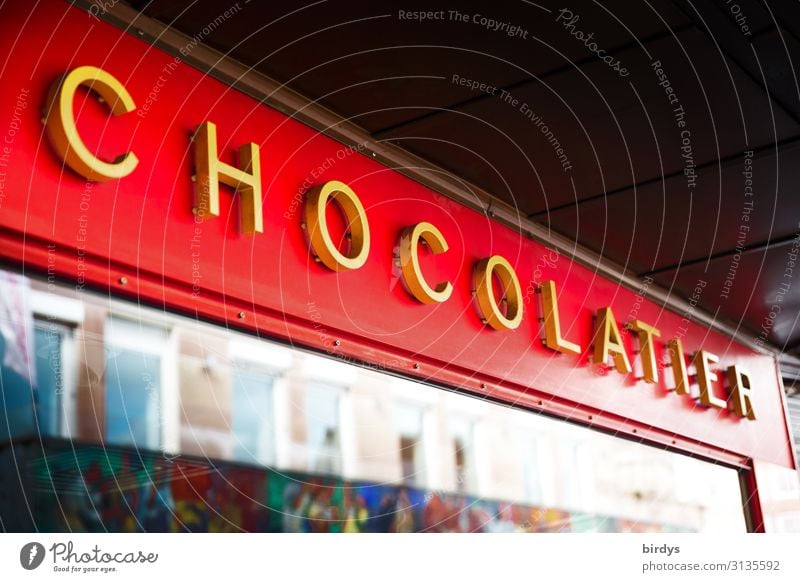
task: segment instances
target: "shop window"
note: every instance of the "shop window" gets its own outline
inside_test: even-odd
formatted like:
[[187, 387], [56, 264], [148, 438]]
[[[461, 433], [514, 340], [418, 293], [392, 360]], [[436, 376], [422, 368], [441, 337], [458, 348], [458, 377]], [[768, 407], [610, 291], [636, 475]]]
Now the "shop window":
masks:
[[456, 416], [449, 420], [450, 431], [452, 440], [455, 475], [455, 488], [459, 493], [475, 492], [476, 486], [474, 439], [474, 421], [469, 418]]
[[759, 486], [759, 495], [767, 533], [784, 533], [800, 531], [800, 475], [796, 469], [792, 469], [760, 460], [755, 460], [754, 464], [756, 476]]
[[34, 411], [35, 392], [31, 384], [29, 374], [23, 374], [19, 368], [9, 361], [8, 354], [8, 340], [5, 334], [0, 329], [0, 396], [3, 409], [0, 419], [0, 442], [18, 437], [31, 435], [35, 433]]
[[29, 302], [30, 290], [29, 281], [21, 276], [0, 270], [0, 407], [0, 443], [13, 438], [33, 435], [35, 431], [34, 410], [36, 385], [32, 321]]
[[36, 395], [35, 418], [37, 430], [41, 436], [68, 436], [70, 431], [67, 423], [68, 411], [71, 407], [69, 400], [72, 396], [72, 330], [67, 327], [48, 321], [36, 320], [34, 327], [36, 382]]
[[[46, 292], [20, 293], [31, 298], [31, 320], [0, 313], [0, 332], [17, 352], [2, 360], [5, 413], [22, 419], [17, 427], [64, 434], [80, 353], [103, 336], [106, 364], [86, 372], [105, 386], [105, 438], [108, 443], [181, 453], [182, 443], [169, 428], [190, 411], [221, 445], [199, 451], [216, 460], [211, 464], [153, 454], [154, 473], [169, 475], [177, 465], [199, 471], [190, 479], [167, 480], [144, 496], [132, 488], [129, 499], [114, 499], [113, 517], [101, 524], [110, 530], [139, 521], [159, 530], [176, 517], [200, 530], [212, 528], [191, 505], [215, 509], [228, 502], [236, 529], [258, 529], [374, 531], [677, 531], [732, 532], [745, 530], [737, 470], [550, 419], [405, 380], [392, 391], [385, 375], [176, 316], [84, 293], [76, 300], [54, 286]], [[69, 502], [36, 519], [61, 519], [77, 529], [97, 528], [98, 499], [103, 500], [106, 467], [123, 471], [117, 476], [130, 481], [132, 471], [152, 472], [134, 450], [95, 449], [79, 442], [47, 443], [48, 451], [65, 450], [64, 454], [47, 454], [48, 470], [30, 472], [67, 488]], [[762, 504], [784, 508], [797, 484], [797, 473], [770, 475], [769, 468], [758, 467]], [[203, 408], [186, 398], [178, 400], [178, 348], [206, 361], [192, 364], [198, 374], [187, 378]], [[764, 513], [768, 531], [797, 526], [797, 508]], [[85, 426], [103, 425], [92, 406], [74, 408], [75, 419]], [[225, 462], [234, 457], [241, 461], [292, 468], [289, 476]], [[97, 314], [113, 312], [101, 334], [93, 325], [73, 335], [84, 323], [84, 306], [93, 324]], [[200, 350], [180, 343], [180, 328], [196, 330]], [[227, 500], [234, 487], [259, 503]], [[209, 392], [202, 367], [212, 371], [219, 388]], [[380, 459], [373, 465], [349, 463], [357, 454]], [[7, 392], [15, 381], [21, 386], [16, 404]], [[280, 524], [270, 523], [267, 515], [284, 516]], [[224, 363], [213, 360], [228, 345]], [[49, 507], [39, 496], [32, 506]], [[206, 479], [210, 470], [224, 479]], [[320, 474], [335, 475], [335, 480], [319, 479]], [[519, 441], [509, 426], [521, 429]], [[77, 473], [80, 488], [70, 487]], [[30, 488], [37, 496], [45, 488]]]
[[791, 425], [791, 432], [793, 436], [794, 444], [794, 448], [796, 455], [797, 466], [800, 467], [800, 382], [795, 386], [798, 392], [786, 398], [786, 403], [788, 414], [788, 418]]
[[424, 410], [420, 407], [404, 403], [396, 404], [395, 417], [396, 426], [399, 436], [400, 457], [401, 465], [401, 476], [403, 483], [412, 486], [423, 487], [426, 482], [425, 451], [424, 447], [423, 428]]
[[316, 473], [335, 475], [342, 475], [341, 424], [341, 403], [342, 389], [336, 386], [317, 383], [313, 383], [308, 386], [306, 401], [307, 445], [309, 456], [309, 465], [311, 470]]
[[267, 465], [274, 464], [274, 415], [273, 392], [274, 377], [269, 371], [247, 363], [237, 362], [233, 367], [232, 420], [232, 431], [234, 435], [234, 458], [239, 461]]
[[114, 317], [106, 322], [105, 379], [105, 423], [106, 443], [133, 446], [137, 448], [158, 449], [162, 448], [162, 413], [163, 361], [167, 346], [167, 330], [146, 324]]
[[539, 444], [537, 436], [530, 434], [528, 430], [522, 430], [520, 437], [521, 460], [525, 497], [525, 501], [534, 504], [541, 504], [543, 500], [542, 483], [542, 473], [539, 460]]
[[81, 301], [56, 294], [49, 285], [46, 292], [32, 287], [28, 292], [29, 304], [33, 325], [33, 369], [35, 373], [35, 395], [34, 418], [36, 430], [40, 435], [50, 437], [68, 437], [72, 434], [74, 422], [78, 357], [75, 341], [75, 330], [84, 323], [84, 307]]
[[776, 517], [774, 525], [770, 524], [767, 528], [767, 531], [771, 533], [795, 533], [800, 531], [800, 512], [794, 511], [796, 512], [788, 513]]
[[562, 440], [558, 443], [557, 448], [556, 462], [558, 469], [558, 479], [560, 499], [560, 503], [565, 507], [572, 509], [576, 509], [582, 507], [579, 475], [578, 448], [578, 443], [562, 436]]

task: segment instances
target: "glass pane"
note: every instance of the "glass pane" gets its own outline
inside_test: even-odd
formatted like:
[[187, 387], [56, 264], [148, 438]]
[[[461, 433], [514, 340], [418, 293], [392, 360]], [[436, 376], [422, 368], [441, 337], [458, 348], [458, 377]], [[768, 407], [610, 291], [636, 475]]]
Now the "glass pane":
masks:
[[475, 462], [474, 455], [473, 438], [474, 424], [472, 420], [458, 415], [450, 415], [448, 422], [453, 444], [453, 455], [455, 471], [455, 487], [458, 492], [465, 493], [476, 493], [475, 471], [474, 466]]
[[759, 494], [764, 520], [765, 532], [770, 533], [792, 533], [800, 532], [800, 475], [798, 471], [765, 462], [755, 461], [756, 478], [759, 489]]
[[342, 469], [340, 442], [340, 390], [335, 387], [312, 383], [309, 387], [306, 403], [306, 412], [308, 436], [308, 448], [311, 471], [323, 474], [340, 474]]
[[160, 424], [159, 412], [161, 384], [161, 360], [159, 356], [121, 348], [113, 347], [106, 350], [106, 439], [110, 444], [129, 445], [139, 448], [158, 449], [160, 445]]
[[7, 341], [1, 329], [0, 331], [0, 397], [4, 410], [0, 417], [0, 442], [12, 438], [35, 434], [34, 405], [34, 392], [28, 379], [21, 374], [15, 366], [11, 365], [7, 356]]
[[36, 409], [38, 429], [43, 436], [58, 436], [60, 432], [61, 405], [63, 388], [62, 347], [66, 331], [62, 328], [44, 323], [38, 323], [35, 328], [35, 344], [37, 383], [37, 404]]
[[524, 477], [525, 501], [531, 503], [540, 503], [543, 501], [539, 459], [537, 439], [535, 436], [523, 432], [519, 439], [520, 443], [519, 457], [521, 457]]
[[36, 378], [33, 329], [29, 300], [30, 281], [21, 275], [0, 270], [0, 405], [4, 407], [0, 412], [0, 442], [13, 438], [35, 434], [34, 406]]
[[273, 377], [265, 371], [240, 366], [234, 368], [233, 379], [232, 426], [235, 439], [234, 458], [239, 461], [269, 464], [273, 463], [273, 418], [272, 391]]
[[424, 443], [423, 434], [423, 417], [424, 413], [422, 408], [404, 403], [396, 403], [395, 417], [396, 429], [400, 436], [399, 441], [402, 482], [408, 485], [422, 486], [426, 483], [425, 472]]
[[[83, 313], [72, 336], [49, 336], [37, 330], [36, 370], [40, 383], [39, 419], [45, 431], [57, 428], [57, 363], [64, 353], [87, 359], [67, 365], [81, 370], [81, 394], [97, 387], [105, 396], [105, 419], [95, 419], [97, 395], [75, 401], [76, 427], [105, 426], [106, 442], [121, 446], [112, 450], [67, 439], [52, 447], [46, 463], [30, 465], [34, 504], [54, 530], [95, 530], [298, 531], [558, 532], [563, 531], [743, 531], [745, 527], [738, 475], [734, 469], [605, 434], [577, 425], [356, 366], [148, 308], [83, 293]], [[16, 369], [3, 365], [3, 384], [7, 411], [33, 425], [31, 388]], [[795, 510], [770, 516], [772, 529], [793, 529], [798, 515]], [[785, 503], [791, 479], [775, 480], [775, 502]]]

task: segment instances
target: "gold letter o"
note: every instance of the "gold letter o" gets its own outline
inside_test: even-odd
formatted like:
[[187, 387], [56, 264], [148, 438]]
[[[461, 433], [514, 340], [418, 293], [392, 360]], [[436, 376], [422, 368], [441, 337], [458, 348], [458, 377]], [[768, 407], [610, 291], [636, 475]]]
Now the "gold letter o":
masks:
[[[312, 250], [323, 264], [334, 271], [340, 271], [357, 269], [364, 265], [368, 256], [370, 244], [369, 226], [363, 205], [352, 189], [340, 181], [331, 181], [310, 190], [306, 198], [305, 209], [306, 228]], [[343, 254], [331, 238], [327, 223], [326, 208], [329, 199], [337, 203], [345, 216], [347, 231], [349, 235], [349, 248], [347, 254]]]
[[[508, 261], [500, 256], [496, 255], [477, 262], [474, 271], [474, 281], [478, 306], [485, 322], [496, 330], [512, 330], [517, 328], [522, 320], [521, 288], [516, 273]], [[505, 314], [500, 310], [493, 292], [493, 273], [496, 273], [504, 289], [504, 299], [507, 308]]]

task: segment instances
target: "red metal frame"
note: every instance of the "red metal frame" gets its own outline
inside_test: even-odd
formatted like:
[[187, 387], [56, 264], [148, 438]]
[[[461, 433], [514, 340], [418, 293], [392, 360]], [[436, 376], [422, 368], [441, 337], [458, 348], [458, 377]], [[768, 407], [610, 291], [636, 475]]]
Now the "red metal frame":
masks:
[[740, 486], [747, 530], [752, 533], [765, 533], [764, 517], [759, 492], [754, 464], [752, 460], [748, 462], [747, 466], [739, 470]]

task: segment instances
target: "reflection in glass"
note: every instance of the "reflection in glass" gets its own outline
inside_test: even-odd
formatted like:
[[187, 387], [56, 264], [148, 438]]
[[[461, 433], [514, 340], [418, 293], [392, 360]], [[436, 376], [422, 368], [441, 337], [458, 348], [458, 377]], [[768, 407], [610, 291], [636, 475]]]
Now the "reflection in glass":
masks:
[[401, 471], [402, 482], [411, 486], [424, 486], [426, 482], [423, 431], [423, 409], [408, 403], [400, 403], [396, 405], [395, 416], [396, 429], [399, 435], [399, 440]]
[[105, 417], [105, 437], [108, 443], [157, 450], [161, 445], [161, 431], [160, 404], [161, 398], [162, 356], [165, 334], [163, 330], [118, 318], [111, 318], [106, 327], [107, 337], [105, 379], [106, 388]]
[[341, 474], [342, 468], [342, 463], [340, 443], [340, 391], [337, 387], [316, 383], [309, 385], [306, 401], [306, 413], [308, 436], [307, 446], [311, 470], [323, 474]]
[[235, 440], [234, 451], [234, 458], [239, 461], [268, 465], [274, 463], [273, 440], [274, 423], [273, 419], [272, 392], [273, 376], [266, 371], [246, 364], [241, 363], [233, 366], [232, 428]]
[[66, 328], [51, 323], [37, 322], [34, 329], [35, 343], [37, 390], [36, 421], [40, 434], [50, 436], [57, 436], [61, 434], [61, 421], [63, 406], [62, 401], [64, 389], [64, 372], [62, 359], [63, 345], [68, 332]]
[[[3, 359], [2, 373], [4, 405], [14, 436], [36, 435], [35, 419], [42, 435], [74, 434], [74, 439], [45, 445], [45, 457], [30, 465], [32, 484], [51, 497], [36, 499], [39, 507], [51, 507], [52, 529], [136, 531], [137, 523], [159, 530], [242, 531], [744, 531], [738, 475], [734, 469], [626, 440], [524, 410], [515, 409], [383, 373], [145, 307], [31, 281], [32, 320], [39, 318], [34, 333], [38, 402], [28, 382]], [[25, 337], [24, 324], [3, 331], [3, 337]], [[0, 462], [9, 463], [8, 448], [0, 447]], [[9, 433], [9, 426], [0, 426], [0, 440]], [[70, 326], [51, 323], [51, 314]], [[60, 450], [78, 451], [55, 458]], [[67, 418], [75, 430], [64, 431]]]

